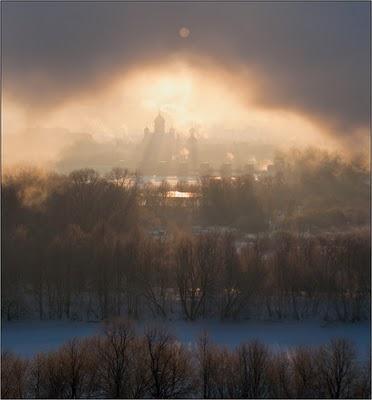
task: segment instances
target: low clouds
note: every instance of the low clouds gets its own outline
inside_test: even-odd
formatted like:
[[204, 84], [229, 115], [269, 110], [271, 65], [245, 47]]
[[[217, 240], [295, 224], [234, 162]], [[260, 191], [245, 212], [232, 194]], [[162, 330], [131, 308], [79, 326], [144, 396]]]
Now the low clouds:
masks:
[[[179, 54], [194, 60], [199, 57], [220, 68], [224, 68], [235, 78], [236, 90], [244, 96], [246, 82], [239, 74], [247, 70], [255, 82], [256, 91], [254, 100], [259, 106], [294, 110], [324, 123], [341, 136], [369, 126], [369, 3], [143, 3], [62, 3], [7, 3], [3, 5], [3, 73], [5, 94], [15, 101], [33, 109], [51, 109], [72, 98], [85, 94], [92, 96], [99, 90], [126, 72], [145, 63], [160, 62]], [[178, 31], [185, 25], [192, 33], [186, 40], [179, 37]]]

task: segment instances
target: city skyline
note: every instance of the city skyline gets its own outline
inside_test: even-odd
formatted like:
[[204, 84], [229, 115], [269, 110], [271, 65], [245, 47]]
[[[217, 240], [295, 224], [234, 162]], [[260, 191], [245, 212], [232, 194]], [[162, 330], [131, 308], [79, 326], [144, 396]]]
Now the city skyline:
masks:
[[369, 3], [362, 3], [249, 3], [145, 3], [54, 3], [22, 4], [7, 2], [3, 5], [3, 123], [4, 157], [7, 164], [23, 161], [55, 162], [64, 147], [79, 140], [81, 133], [89, 133], [100, 142], [122, 137], [138, 138], [142, 134], [143, 124], [149, 123], [160, 108], [180, 131], [187, 131], [192, 123], [198, 126], [201, 134], [212, 139], [236, 137], [247, 140], [256, 139], [275, 145], [287, 142], [300, 146], [317, 145], [351, 154], [364, 153], [369, 137], [369, 92], [367, 82], [369, 78]]

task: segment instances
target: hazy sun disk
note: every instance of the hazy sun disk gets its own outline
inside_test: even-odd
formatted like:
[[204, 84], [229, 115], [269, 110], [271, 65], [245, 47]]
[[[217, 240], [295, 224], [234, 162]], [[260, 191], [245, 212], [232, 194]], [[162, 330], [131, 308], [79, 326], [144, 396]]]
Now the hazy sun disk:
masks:
[[208, 73], [209, 79], [204, 75], [205, 71], [199, 71], [191, 66], [181, 63], [155, 68], [145, 68], [134, 73], [130, 78], [123, 81], [123, 93], [130, 93], [135, 97], [135, 101], [142, 110], [142, 116], [146, 115], [152, 121], [153, 116], [159, 109], [166, 114], [167, 119], [171, 120], [175, 127], [182, 130], [189, 129], [192, 123], [197, 123], [204, 126], [219, 124], [223, 120], [227, 123], [240, 120], [237, 114], [241, 111], [242, 106], [229, 88], [224, 86], [218, 76], [213, 76], [212, 70]]
[[187, 27], [183, 27], [179, 30], [179, 34], [181, 38], [186, 38], [190, 35], [190, 31]]

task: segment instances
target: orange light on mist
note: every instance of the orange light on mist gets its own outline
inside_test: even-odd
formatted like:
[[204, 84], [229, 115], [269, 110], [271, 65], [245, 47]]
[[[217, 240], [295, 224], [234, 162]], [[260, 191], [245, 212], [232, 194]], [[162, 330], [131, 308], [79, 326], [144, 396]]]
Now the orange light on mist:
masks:
[[[335, 142], [331, 143], [320, 127], [315, 125], [305, 116], [290, 111], [260, 108], [254, 102], [254, 82], [245, 77], [238, 81], [237, 75], [211, 64], [199, 64], [179, 58], [159, 64], [143, 65], [125, 73], [100, 92], [96, 92], [94, 96], [86, 95], [76, 96], [58, 108], [47, 112], [40, 119], [36, 131], [43, 130], [50, 143], [45, 159], [55, 159], [62, 148], [79, 138], [79, 134], [90, 134], [97, 142], [126, 137], [136, 141], [142, 139], [144, 127], [152, 127], [154, 117], [160, 110], [166, 119], [167, 129], [173, 127], [179, 135], [188, 135], [191, 127], [197, 126], [199, 137], [230, 141], [247, 141], [264, 143], [279, 146], [297, 147], [312, 145], [335, 148]], [[16, 104], [11, 106], [6, 102], [7, 113], [3, 127], [5, 142], [5, 153], [8, 159], [24, 158], [29, 159], [33, 153], [35, 159], [40, 158], [40, 149], [45, 147], [46, 139], [34, 140], [35, 136], [29, 134], [31, 124], [24, 116], [23, 108]], [[30, 145], [25, 146], [26, 138], [31, 138], [35, 148], [33, 152]], [[244, 84], [244, 99], [239, 88]], [[52, 132], [60, 132], [54, 135], [46, 134]], [[11, 135], [16, 130], [20, 135]]]
[[190, 34], [190, 30], [188, 28], [184, 27], [182, 27], [179, 31], [179, 36], [184, 39], [188, 37], [189, 37]]

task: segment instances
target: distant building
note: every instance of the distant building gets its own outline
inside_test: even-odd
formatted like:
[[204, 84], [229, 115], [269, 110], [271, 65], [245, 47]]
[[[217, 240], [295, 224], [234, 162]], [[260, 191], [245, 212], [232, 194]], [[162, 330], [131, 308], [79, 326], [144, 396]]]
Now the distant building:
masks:
[[159, 113], [155, 119], [154, 122], [154, 134], [160, 135], [164, 135], [165, 133], [165, 119], [161, 116], [160, 111]]
[[167, 173], [166, 169], [169, 164], [176, 149], [176, 139], [174, 129], [172, 129], [168, 132], [166, 132], [165, 125], [165, 120], [159, 111], [159, 113], [154, 120], [154, 127], [152, 132], [147, 126], [144, 130], [144, 135], [141, 147], [142, 147], [142, 159], [140, 167], [141, 172], [153, 174], [157, 173], [163, 176]]
[[225, 163], [223, 164], [222, 164], [220, 172], [221, 173], [221, 177], [231, 177], [232, 175], [232, 164], [230, 163]]
[[199, 173], [199, 175], [203, 177], [207, 177], [211, 175], [212, 174], [212, 170], [209, 163], [208, 162], [204, 162], [200, 164]]
[[159, 176], [167, 176], [169, 173], [170, 166], [168, 161], [160, 161], [157, 168], [156, 174]]
[[270, 176], [274, 176], [276, 172], [276, 170], [275, 165], [271, 164], [270, 163], [267, 167], [267, 174]]
[[144, 140], [145, 140], [149, 137], [150, 131], [148, 127], [145, 127], [144, 130]]
[[189, 163], [187, 162], [180, 162], [178, 168], [177, 176], [185, 177], [189, 175]]
[[198, 148], [198, 142], [196, 136], [195, 137], [196, 132], [194, 128], [190, 129], [190, 135], [187, 142], [187, 145], [189, 152], [190, 168], [191, 166], [192, 173], [196, 173], [197, 171], [199, 161]]
[[252, 163], [248, 163], [247, 165], [246, 163], [243, 169], [243, 173], [245, 174], [252, 175], [255, 173], [255, 164]]
[[187, 176], [191, 173], [196, 174], [197, 172], [199, 160], [198, 151], [198, 141], [196, 137], [195, 129], [190, 129], [190, 134], [187, 140], [181, 138], [172, 126], [167, 132], [165, 118], [159, 113], [154, 120], [154, 126], [152, 132], [147, 126], [144, 130], [143, 142], [140, 146], [142, 153], [142, 160], [138, 168], [142, 173], [151, 175], [156, 174], [162, 176], [172, 173], [181, 176]]

